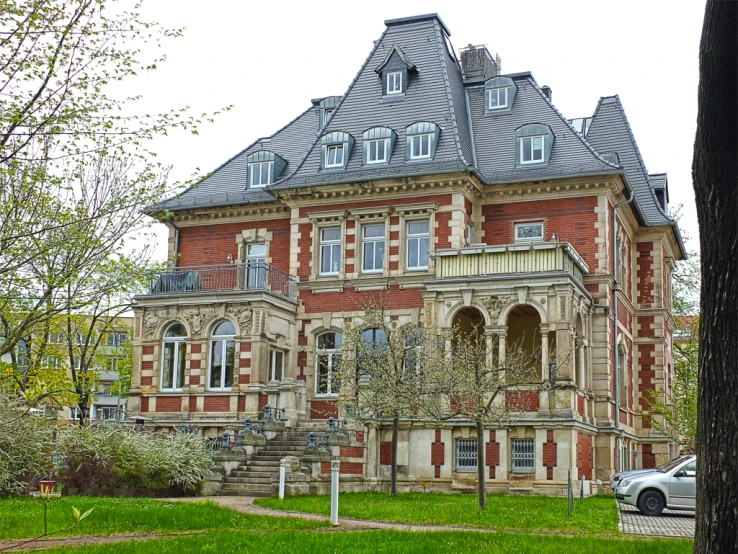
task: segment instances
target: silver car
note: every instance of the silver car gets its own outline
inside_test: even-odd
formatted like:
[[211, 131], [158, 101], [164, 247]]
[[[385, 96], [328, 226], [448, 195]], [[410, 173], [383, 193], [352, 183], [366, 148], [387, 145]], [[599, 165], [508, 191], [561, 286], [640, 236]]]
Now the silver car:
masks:
[[696, 471], [697, 465], [695, 456], [691, 455], [677, 458], [653, 469], [628, 471], [615, 474], [610, 483], [618, 501], [635, 506], [645, 515], [654, 516], [658, 515], [666, 508], [674, 510], [694, 510], [696, 494]]

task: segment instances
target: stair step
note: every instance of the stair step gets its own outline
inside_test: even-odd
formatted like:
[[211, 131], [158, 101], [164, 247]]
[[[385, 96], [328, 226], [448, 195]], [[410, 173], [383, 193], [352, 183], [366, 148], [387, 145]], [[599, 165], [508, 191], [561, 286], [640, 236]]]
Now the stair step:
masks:
[[278, 469], [280, 465], [278, 460], [274, 461], [268, 460], [252, 460], [247, 463], [247, 467], [265, 467], [274, 468]]
[[260, 497], [270, 497], [275, 495], [275, 491], [264, 492], [260, 491], [248, 491], [228, 490], [224, 490], [215, 492], [217, 496], [237, 496]]
[[265, 478], [270, 478], [279, 473], [276, 471], [266, 471], [268, 472], [252, 471], [250, 470], [244, 471], [235, 470], [231, 472], [231, 476], [235, 478], [254, 478], [258, 479]]
[[249, 476], [245, 477], [226, 477], [223, 483], [232, 484], [267, 484], [271, 485], [272, 481], [271, 476], [267, 477], [260, 477]]
[[286, 450], [282, 449], [276, 450], [277, 449], [271, 450], [268, 447], [260, 452], [256, 455], [263, 455], [265, 454], [271, 456], [291, 456], [297, 453], [302, 454], [304, 449], [300, 449]]
[[225, 491], [226, 490], [252, 491], [256, 491], [271, 492], [274, 488], [272, 484], [254, 484], [228, 483], [224, 483], [221, 490]]

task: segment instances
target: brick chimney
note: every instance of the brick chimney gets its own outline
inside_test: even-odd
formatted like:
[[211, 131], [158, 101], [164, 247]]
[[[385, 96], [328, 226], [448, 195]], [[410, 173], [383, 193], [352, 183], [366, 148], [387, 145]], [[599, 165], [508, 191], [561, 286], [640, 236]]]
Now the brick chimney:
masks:
[[470, 44], [465, 48], [461, 49], [460, 54], [463, 79], [465, 84], [472, 83], [483, 82], [498, 75], [501, 69], [501, 65], [499, 57], [493, 58], [486, 46], [482, 45], [475, 46]]

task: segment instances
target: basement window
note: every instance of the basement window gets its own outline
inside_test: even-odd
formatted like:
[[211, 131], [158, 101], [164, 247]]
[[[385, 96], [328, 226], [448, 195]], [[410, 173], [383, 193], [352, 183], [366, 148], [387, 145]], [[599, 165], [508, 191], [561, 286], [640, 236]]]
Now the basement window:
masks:
[[455, 444], [455, 464], [457, 472], [477, 472], [477, 441], [475, 437], [474, 439], [456, 439]]
[[534, 473], [535, 464], [535, 448], [534, 439], [512, 439], [511, 444], [512, 456], [512, 471], [516, 473]]

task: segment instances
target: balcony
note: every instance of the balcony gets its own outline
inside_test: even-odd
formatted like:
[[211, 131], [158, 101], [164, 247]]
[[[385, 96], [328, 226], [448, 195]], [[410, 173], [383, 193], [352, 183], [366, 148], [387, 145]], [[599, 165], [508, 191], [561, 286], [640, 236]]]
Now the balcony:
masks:
[[489, 245], [475, 245], [463, 248], [437, 250], [434, 254], [436, 279], [449, 279], [463, 277], [476, 277], [498, 275], [555, 273], [561, 272], [571, 274], [579, 283], [583, 283], [583, 275], [589, 272], [588, 266], [572, 246], [566, 242], [530, 242], [532, 243], [488, 246]]
[[252, 262], [250, 263], [181, 267], [169, 268], [152, 276], [149, 285], [149, 295], [200, 295], [204, 293], [249, 291], [273, 293], [293, 300], [297, 299], [296, 277], [263, 262]]

